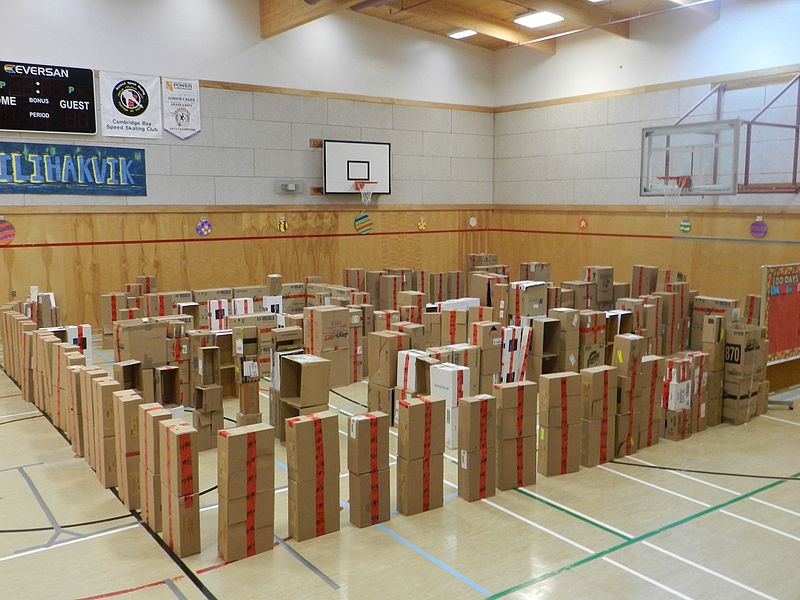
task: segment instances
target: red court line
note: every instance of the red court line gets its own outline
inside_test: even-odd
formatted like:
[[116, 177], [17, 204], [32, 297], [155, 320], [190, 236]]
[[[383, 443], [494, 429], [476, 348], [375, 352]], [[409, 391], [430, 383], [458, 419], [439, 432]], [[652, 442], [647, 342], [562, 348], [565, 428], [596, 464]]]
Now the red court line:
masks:
[[487, 231], [497, 232], [516, 233], [530, 233], [548, 235], [563, 235], [586, 236], [603, 237], [626, 238], [659, 239], [670, 240], [674, 240], [676, 236], [666, 235], [640, 234], [614, 233], [607, 233], [583, 231], [557, 231], [521, 229], [499, 228], [491, 228]]
[[19, 393], [8, 394], [0, 396], [0, 399], [13, 397], [17, 396], [21, 396], [21, 393], [17, 392]]
[[[162, 580], [135, 587], [97, 595], [79, 598], [78, 600], [98, 600], [106, 598], [114, 597], [146, 589], [160, 586], [166, 584], [166, 580]], [[174, 581], [184, 578], [183, 574], [170, 579]]]
[[[351, 233], [328, 233], [260, 236], [241, 236], [210, 238], [176, 238], [133, 240], [119, 240], [41, 243], [25, 243], [8, 245], [2, 248], [7, 249], [20, 249], [66, 247], [96, 246], [141, 245], [175, 243], [198, 243], [269, 240], [330, 238], [345, 237], [356, 237], [361, 238], [365, 236], [357, 232]], [[398, 231], [385, 232], [373, 231], [367, 235], [371, 236], [391, 236], [428, 235], [475, 232], [486, 232], [490, 229], [453, 229], [451, 230]]]

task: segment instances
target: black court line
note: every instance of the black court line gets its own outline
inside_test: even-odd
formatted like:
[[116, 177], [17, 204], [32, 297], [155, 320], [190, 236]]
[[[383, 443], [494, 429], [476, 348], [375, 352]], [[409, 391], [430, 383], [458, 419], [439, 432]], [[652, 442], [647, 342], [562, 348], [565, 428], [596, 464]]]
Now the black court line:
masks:
[[340, 586], [318, 568], [309, 561], [293, 548], [289, 544], [276, 535], [274, 538], [277, 543], [283, 547], [300, 562], [319, 577], [334, 590], [340, 589]]
[[[133, 517], [129, 514], [117, 516], [71, 524], [59, 525], [60, 529], [69, 529], [97, 524], [105, 523]], [[0, 530], [0, 534], [28, 533], [33, 532], [51, 531], [55, 529], [55, 527], [49, 527], [24, 528], [16, 529], [10, 529]]]
[[41, 414], [37, 414], [39, 415], [34, 415], [13, 420], [8, 421], [0, 422], [0, 426], [27, 420], [43, 417], [45, 415]]
[[612, 460], [611, 463], [619, 465], [660, 470], [701, 474], [715, 475], [744, 478], [764, 479], [786, 481], [800, 481], [800, 477], [792, 476], [778, 476], [755, 474], [736, 473], [685, 468], [656, 465], [632, 463], [616, 460]]
[[368, 406], [360, 403], [338, 392], [334, 389], [329, 389], [329, 392], [334, 394], [347, 401], [351, 403], [359, 406], [363, 408], [368, 409]]

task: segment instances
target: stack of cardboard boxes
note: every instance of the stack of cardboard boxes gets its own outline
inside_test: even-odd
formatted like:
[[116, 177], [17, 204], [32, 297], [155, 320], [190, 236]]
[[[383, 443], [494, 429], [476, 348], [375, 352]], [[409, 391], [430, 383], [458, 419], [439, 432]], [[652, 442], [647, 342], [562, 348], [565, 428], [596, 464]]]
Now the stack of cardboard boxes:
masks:
[[444, 440], [447, 447], [452, 449], [457, 447], [459, 439], [459, 410], [462, 400], [469, 395], [471, 383], [470, 379], [471, 375], [468, 367], [445, 362], [431, 366], [430, 373], [431, 395], [436, 398], [442, 398], [445, 403], [445, 427]]
[[254, 424], [218, 432], [218, 493], [219, 497], [218, 518], [218, 554], [224, 561], [233, 561], [273, 549], [274, 527], [274, 429], [266, 424]]
[[555, 308], [550, 310], [548, 316], [559, 320], [560, 324], [560, 334], [559, 353], [556, 367], [560, 372], [569, 371], [573, 371], [577, 372], [579, 369], [579, 358], [580, 336], [579, 328], [580, 322], [580, 311], [569, 308]]
[[163, 536], [164, 540], [172, 551], [180, 558], [200, 553], [199, 487], [198, 458], [198, 439], [197, 430], [181, 419], [167, 419], [159, 422], [159, 443]]
[[617, 369], [606, 365], [581, 369], [582, 397], [582, 410], [581, 465], [591, 467], [613, 460], [616, 436], [615, 424], [616, 426], [615, 410], [617, 394]]
[[398, 352], [410, 349], [410, 337], [404, 333], [392, 331], [378, 331], [368, 334], [368, 360], [370, 372], [368, 387], [368, 407], [370, 411], [380, 411], [390, 415], [390, 419], [394, 422], [395, 400], [395, 392], [397, 381]]
[[708, 374], [707, 368], [709, 355], [703, 352], [693, 351], [688, 351], [682, 354], [690, 361], [690, 376], [692, 381], [691, 400], [691, 432], [696, 433], [707, 429], [707, 408]]
[[443, 458], [445, 443], [445, 403], [443, 399], [426, 396], [419, 396], [398, 402], [397, 501], [398, 510], [403, 514], [411, 515], [441, 507], [443, 503]]
[[766, 340], [762, 338], [764, 328], [740, 323], [735, 323], [725, 328], [725, 360], [723, 389], [724, 393], [722, 417], [724, 421], [737, 425], [741, 424], [765, 409], [765, 398], [768, 391], [768, 383], [764, 382], [764, 377], [766, 358]]
[[598, 284], [593, 281], [572, 280], [574, 281], [561, 281], [562, 295], [562, 307], [566, 307], [565, 296], [563, 290], [570, 290], [572, 298], [572, 308], [583, 310], [598, 310], [597, 295]]
[[146, 403], [138, 405], [138, 423], [140, 462], [139, 471], [141, 510], [142, 519], [153, 532], [160, 532], [162, 528], [162, 513], [159, 423], [172, 418], [172, 414], [157, 403]]
[[286, 419], [286, 444], [288, 473], [289, 535], [299, 542], [340, 530], [339, 509], [340, 494], [339, 481], [339, 436], [337, 415], [329, 411], [300, 416]]
[[365, 527], [389, 520], [390, 508], [389, 457], [389, 430], [390, 424], [388, 414], [376, 411], [351, 417], [349, 421], [348, 444], [348, 454], [350, 521], [358, 527]]
[[641, 360], [641, 386], [640, 403], [636, 410], [638, 414], [638, 432], [636, 432], [637, 447], [642, 448], [651, 446], [658, 443], [659, 439], [663, 436], [664, 420], [661, 398], [663, 382], [665, 371], [665, 361], [663, 357], [656, 355], [644, 355]]
[[692, 382], [690, 370], [690, 361], [685, 358], [667, 358], [662, 391], [662, 405], [665, 417], [665, 426], [664, 437], [670, 440], [679, 441], [691, 436], [691, 408]]
[[581, 421], [582, 409], [582, 394], [581, 375], [574, 372], [551, 373], [540, 375], [538, 404], [539, 426], [539, 443], [537, 467], [540, 474], [548, 476], [577, 472], [580, 467], [582, 427]]
[[501, 366], [501, 360], [502, 326], [500, 322], [479, 320], [470, 323], [469, 343], [473, 346], [479, 348], [480, 358], [478, 390], [481, 393], [489, 393], [494, 385], [495, 378], [499, 377]]
[[586, 282], [592, 282], [596, 284], [596, 305], [587, 308], [603, 311], [613, 308], [614, 304], [614, 269], [610, 266], [587, 266], [582, 268], [582, 279]]
[[520, 265], [520, 281], [540, 281], [547, 282], [551, 281], [550, 272], [550, 263], [546, 262], [522, 262]]
[[105, 488], [117, 487], [116, 446], [114, 416], [114, 406], [115, 402], [114, 393], [122, 389], [122, 385], [111, 377], [93, 379], [92, 398], [93, 408], [92, 423], [90, 429], [94, 436], [94, 468], [100, 482]]
[[197, 440], [198, 450], [202, 451], [215, 447], [217, 439], [217, 432], [222, 429], [224, 424], [223, 403], [223, 388], [221, 384], [220, 355], [220, 348], [216, 346], [197, 346], [193, 352], [191, 377], [192, 391], [192, 412], [193, 424], [197, 432]]
[[307, 307], [304, 311], [303, 323], [304, 345], [306, 353], [318, 356], [329, 360], [331, 364], [330, 373], [330, 387], [340, 387], [352, 383], [352, 367], [351, 310], [345, 307], [327, 306]]
[[604, 364], [606, 352], [606, 313], [601, 311], [593, 311], [581, 311], [580, 315], [579, 336], [579, 368], [582, 369], [596, 367]]
[[243, 326], [233, 328], [235, 376], [238, 389], [237, 395], [239, 400], [239, 404], [236, 419], [237, 426], [254, 425], [262, 422], [263, 418], [261, 413], [259, 389], [260, 371], [258, 362], [259, 354], [259, 335], [257, 326]]
[[614, 365], [617, 369], [618, 379], [618, 388], [615, 431], [616, 435], [615, 450], [615, 457], [619, 458], [636, 452], [639, 427], [639, 417], [636, 411], [641, 405], [642, 380], [641, 371], [641, 361], [644, 354], [644, 337], [633, 334], [623, 334], [615, 336], [613, 349]]
[[279, 379], [276, 383], [279, 391], [276, 397], [277, 403], [272, 406], [277, 411], [275, 424], [279, 439], [284, 441], [286, 432], [285, 426], [287, 419], [303, 415], [325, 412], [328, 408], [328, 404], [330, 373], [332, 366], [329, 360], [310, 354], [297, 353], [282, 355], [279, 360]]
[[705, 316], [718, 315], [723, 317], [725, 326], [739, 320], [740, 313], [738, 300], [705, 296], [695, 296], [693, 303], [691, 318], [691, 350], [702, 350], [702, 336]]
[[706, 409], [706, 417], [708, 426], [715, 426], [722, 422], [723, 389], [725, 358], [725, 333], [724, 318], [720, 315], [710, 315], [704, 319], [702, 335], [702, 351], [708, 355], [706, 362], [707, 380]]
[[530, 342], [531, 346], [526, 368], [526, 377], [537, 382], [541, 374], [557, 372], [561, 345], [561, 323], [559, 319], [544, 317], [539, 317], [531, 321], [532, 327]]
[[512, 383], [495, 385], [494, 390], [497, 406], [497, 488], [504, 490], [536, 484], [536, 441], [537, 419], [537, 384], [529, 380]]
[[144, 404], [144, 399], [134, 390], [126, 389], [114, 393], [114, 419], [116, 447], [117, 486], [120, 498], [129, 509], [138, 510], [141, 505], [141, 493], [140, 469], [141, 459], [139, 421], [139, 406]]
[[495, 397], [486, 394], [461, 399], [458, 415], [458, 495], [468, 501], [474, 501], [495, 495], [497, 462], [496, 453], [496, 441], [497, 433], [496, 426], [497, 410]]
[[[417, 396], [430, 393], [430, 370], [432, 366], [440, 362], [424, 351], [411, 349], [398, 352], [397, 359], [397, 378], [394, 397], [396, 402]], [[397, 411], [394, 413], [396, 419]]]
[[523, 325], [523, 317], [545, 316], [547, 312], [547, 284], [542, 281], [521, 281], [510, 283], [508, 289], [508, 308], [507, 313], [510, 325], [519, 326]]

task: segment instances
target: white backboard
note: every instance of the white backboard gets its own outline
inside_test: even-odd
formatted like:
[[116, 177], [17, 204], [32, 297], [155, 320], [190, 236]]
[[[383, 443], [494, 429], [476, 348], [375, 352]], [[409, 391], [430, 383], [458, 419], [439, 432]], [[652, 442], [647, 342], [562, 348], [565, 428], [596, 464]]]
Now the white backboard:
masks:
[[390, 144], [381, 142], [361, 142], [334, 140], [323, 140], [323, 194], [352, 194], [359, 193], [355, 186], [358, 181], [372, 181], [377, 182], [374, 194], [391, 194]]

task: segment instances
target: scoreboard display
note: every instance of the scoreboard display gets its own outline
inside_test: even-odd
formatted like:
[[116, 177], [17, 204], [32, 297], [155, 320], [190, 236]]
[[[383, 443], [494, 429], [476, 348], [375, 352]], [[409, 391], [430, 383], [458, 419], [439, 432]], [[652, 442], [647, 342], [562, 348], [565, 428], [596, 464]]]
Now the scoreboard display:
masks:
[[94, 74], [91, 69], [0, 61], [0, 130], [81, 134], [96, 134]]

